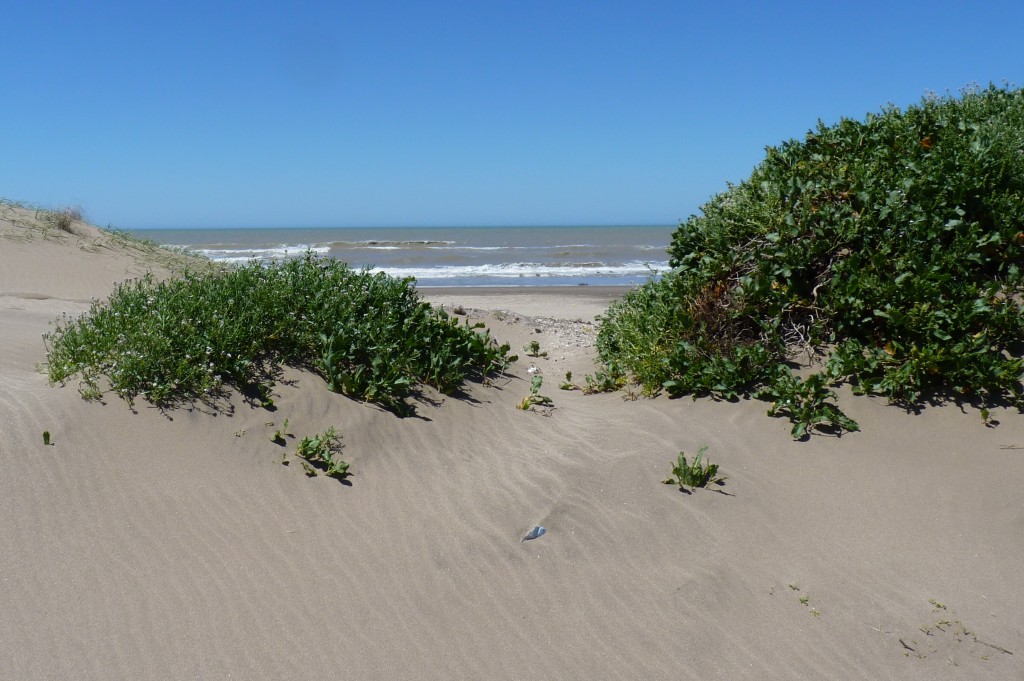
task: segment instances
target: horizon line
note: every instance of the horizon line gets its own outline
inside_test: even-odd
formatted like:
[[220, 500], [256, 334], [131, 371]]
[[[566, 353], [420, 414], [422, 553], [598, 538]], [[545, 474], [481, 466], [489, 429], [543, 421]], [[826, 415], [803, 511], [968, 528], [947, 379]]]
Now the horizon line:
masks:
[[326, 226], [322, 225], [256, 226], [208, 226], [138, 227], [122, 228], [132, 231], [179, 230], [227, 230], [330, 229], [503, 229], [528, 229], [561, 228], [571, 229], [584, 228], [677, 228], [680, 222], [669, 224], [633, 223], [628, 224], [616, 223], [535, 224], [463, 224], [451, 225], [439, 224], [417, 225], [342, 225]]

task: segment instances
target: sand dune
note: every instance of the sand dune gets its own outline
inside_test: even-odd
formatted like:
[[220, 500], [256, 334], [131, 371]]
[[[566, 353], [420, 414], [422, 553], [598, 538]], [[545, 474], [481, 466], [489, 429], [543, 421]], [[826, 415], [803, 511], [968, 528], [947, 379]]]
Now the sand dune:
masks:
[[[765, 404], [591, 396], [556, 389], [568, 368], [580, 383], [593, 366], [593, 320], [618, 290], [425, 290], [434, 303], [463, 307], [516, 348], [536, 339], [549, 357], [521, 360], [492, 386], [473, 385], [464, 400], [427, 393], [407, 420], [329, 392], [315, 375], [291, 370], [278, 386], [274, 413], [233, 398], [229, 409], [159, 410], [109, 397], [104, 404], [84, 402], [73, 385], [52, 387], [37, 367], [46, 359], [41, 336], [60, 313], [78, 314], [119, 280], [162, 265], [83, 227], [82, 236], [40, 232], [26, 211], [4, 206], [0, 237], [0, 679], [1024, 679], [1024, 417], [1011, 410], [994, 414], [1000, 425], [986, 429], [977, 413], [947, 406], [909, 415], [878, 400], [841, 396], [843, 409], [859, 421], [864, 432], [794, 444], [787, 422], [766, 417]], [[297, 438], [334, 425], [342, 435], [352, 484], [306, 476], [268, 436], [288, 417], [291, 450]], [[722, 490], [686, 494], [662, 483], [677, 452], [704, 447], [728, 478]], [[545, 415], [514, 408], [528, 391], [531, 364], [541, 371], [556, 408]], [[520, 541], [537, 524], [549, 530], [537, 540]]]

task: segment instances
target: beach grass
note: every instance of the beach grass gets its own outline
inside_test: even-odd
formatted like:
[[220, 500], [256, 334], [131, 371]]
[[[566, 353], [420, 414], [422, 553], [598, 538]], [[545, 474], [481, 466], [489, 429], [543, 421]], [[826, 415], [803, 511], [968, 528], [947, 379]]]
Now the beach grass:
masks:
[[140, 397], [156, 405], [168, 406], [187, 401], [215, 399], [230, 387], [255, 396], [266, 395], [283, 364], [308, 369], [324, 377], [330, 390], [375, 403], [401, 414], [412, 409], [406, 400], [422, 383], [449, 395], [457, 392], [468, 378], [483, 379], [505, 369], [516, 358], [476, 325], [461, 323], [420, 300], [411, 280], [353, 270], [343, 263], [307, 254], [304, 258], [266, 265], [255, 263], [222, 271], [187, 271], [181, 276], [159, 282], [150, 275], [118, 284], [107, 301], [97, 301], [80, 318], [62, 317], [44, 338], [48, 356], [47, 370], [52, 383], [64, 383], [78, 376], [85, 398], [98, 398], [108, 389], [130, 402]]
[[0, 230], [0, 237], [22, 242], [30, 242], [38, 238], [51, 242], [61, 242], [72, 240], [82, 250], [89, 253], [97, 253], [117, 249], [129, 255], [144, 269], [162, 269], [172, 273], [180, 273], [190, 269], [213, 271], [224, 267], [184, 248], [169, 247], [112, 226], [98, 227], [87, 223], [80, 207], [47, 208], [37, 204], [0, 197], [0, 212], [16, 229]]

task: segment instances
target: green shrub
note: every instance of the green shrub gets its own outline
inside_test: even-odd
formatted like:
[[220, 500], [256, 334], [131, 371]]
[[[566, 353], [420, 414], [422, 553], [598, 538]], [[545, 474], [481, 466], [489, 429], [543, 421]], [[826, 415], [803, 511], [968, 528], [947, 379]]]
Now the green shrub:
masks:
[[296, 449], [296, 455], [304, 460], [304, 467], [308, 475], [315, 476], [317, 467], [324, 471], [324, 475], [341, 479], [349, 475], [349, 464], [338, 457], [342, 449], [340, 436], [333, 426], [323, 432], [312, 436], [303, 437]]
[[448, 395], [458, 390], [466, 379], [483, 379], [506, 368], [516, 358], [477, 326], [462, 324], [420, 300], [411, 280], [353, 270], [342, 262], [309, 256], [268, 266], [255, 263], [223, 272], [186, 272], [182, 277], [159, 282], [150, 277], [119, 284], [106, 302], [95, 302], [89, 312], [76, 319], [64, 317], [45, 338], [50, 382], [64, 382], [77, 375], [81, 378], [84, 397], [101, 396], [101, 376], [115, 393], [131, 402], [139, 396], [157, 405], [216, 398], [229, 386], [260, 397], [266, 406], [272, 380], [283, 364], [314, 370], [324, 377], [330, 389], [404, 413], [410, 408], [405, 399], [419, 383], [430, 385]]
[[694, 488], [701, 487], [706, 487], [711, 484], [724, 485], [725, 478], [717, 475], [718, 464], [702, 463], [702, 456], [707, 449], [706, 445], [699, 450], [692, 464], [688, 463], [684, 451], [679, 453], [677, 461], [673, 466], [670, 477], [663, 481], [664, 484], [677, 485], [682, 489], [686, 487]]
[[[863, 121], [843, 120], [831, 127], [820, 124], [803, 139], [772, 147], [749, 179], [715, 196], [676, 230], [669, 251], [672, 273], [635, 290], [611, 306], [603, 318], [597, 341], [600, 360], [650, 391], [732, 398], [748, 394], [774, 401], [773, 412], [793, 419], [796, 438], [815, 426], [848, 431], [857, 426], [833, 404], [831, 388], [846, 381], [856, 392], [883, 395], [906, 407], [950, 399], [988, 406], [1007, 403], [1022, 407], [1024, 360], [1024, 90], [991, 87], [966, 91], [959, 97], [930, 97], [904, 111], [891, 106]], [[800, 350], [820, 355], [820, 372], [802, 380], [791, 376], [790, 361]]]

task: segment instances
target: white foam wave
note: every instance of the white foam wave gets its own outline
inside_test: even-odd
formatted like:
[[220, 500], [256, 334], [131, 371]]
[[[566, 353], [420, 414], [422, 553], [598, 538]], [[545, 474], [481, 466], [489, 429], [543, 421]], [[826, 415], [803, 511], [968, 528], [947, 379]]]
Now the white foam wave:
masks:
[[450, 246], [458, 242], [446, 240], [407, 240], [403, 241], [393, 240], [363, 240], [361, 241], [335, 241], [328, 245], [343, 249], [350, 248], [383, 249], [393, 249], [407, 247], [414, 247], [423, 246], [431, 248]]
[[489, 264], [474, 266], [448, 266], [409, 268], [385, 267], [373, 269], [397, 277], [414, 277], [418, 279], [498, 278], [507, 279], [527, 277], [578, 277], [582, 276], [623, 277], [633, 277], [660, 274], [669, 270], [668, 262], [632, 262], [618, 265], [606, 265], [599, 263], [567, 264], [550, 265], [530, 263]]
[[232, 263], [244, 263], [254, 260], [274, 260], [298, 257], [310, 251], [320, 255], [327, 255], [330, 251], [330, 246], [326, 245], [306, 244], [283, 244], [276, 246], [266, 246], [247, 248], [218, 248], [214, 247], [202, 248], [190, 247], [192, 251], [200, 254], [214, 261]]
[[664, 246], [646, 246], [642, 245], [630, 246], [617, 246], [590, 244], [554, 244], [520, 245], [478, 246], [455, 245], [456, 242], [446, 242], [453, 245], [429, 245], [428, 248], [436, 250], [487, 251], [542, 250], [550, 251], [582, 249], [613, 248], [638, 248], [644, 250], [656, 249], [664, 251]]

